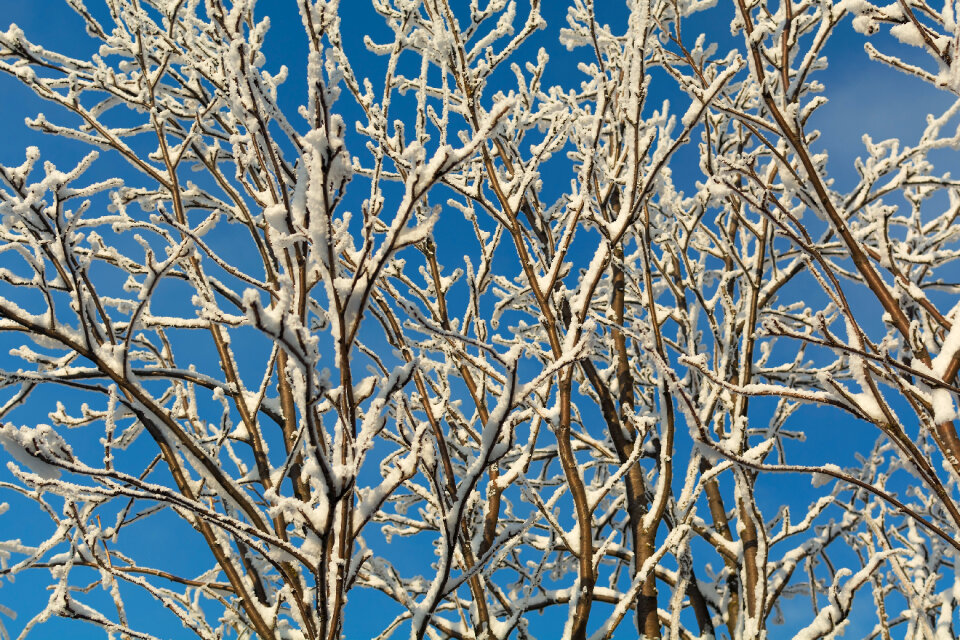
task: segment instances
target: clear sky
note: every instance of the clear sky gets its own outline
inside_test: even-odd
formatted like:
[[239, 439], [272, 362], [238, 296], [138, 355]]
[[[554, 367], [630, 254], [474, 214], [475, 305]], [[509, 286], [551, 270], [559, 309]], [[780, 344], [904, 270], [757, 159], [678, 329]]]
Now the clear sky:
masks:
[[[827, 49], [831, 68], [819, 75], [830, 101], [817, 115], [814, 123], [831, 155], [830, 166], [840, 191], [854, 179], [853, 159], [862, 152], [861, 134], [868, 133], [877, 139], [898, 135], [908, 143], [922, 131], [924, 114], [944, 108], [950, 100], [927, 86], [868, 60], [862, 48], [863, 38], [851, 30], [848, 18]], [[41, 136], [25, 127], [23, 118], [44, 111], [54, 120], [59, 114], [7, 77], [0, 77], [0, 140], [0, 164], [19, 165], [26, 145], [38, 145], [46, 159], [54, 158], [65, 168], [88, 151], [78, 143]], [[83, 34], [79, 19], [59, 0], [0, 0], [3, 21], [19, 25], [31, 40], [76, 56], [91, 50], [91, 41]], [[267, 44], [268, 69], [275, 70], [283, 63], [289, 67], [292, 75], [282, 90], [282, 102], [292, 114], [303, 100], [306, 46], [293, 0], [259, 0], [258, 13], [271, 16], [272, 28]], [[874, 430], [835, 413], [835, 422], [823, 421], [824, 412], [800, 411], [794, 425], [807, 427], [808, 445], [795, 449], [796, 462], [819, 462], [826, 442], [838, 443], [832, 461], [842, 465], [853, 461], [853, 451], [873, 439]], [[343, 31], [357, 74], [376, 80], [382, 77], [384, 61], [363, 49], [362, 36], [384, 40], [386, 32], [363, 0], [342, 0]], [[580, 75], [569, 63], [578, 57], [558, 45], [557, 33], [564, 24], [565, 1], [544, 0], [548, 28], [525, 45], [521, 57], [543, 45], [552, 56], [545, 83], [578, 84]], [[48, 597], [42, 590], [49, 578], [48, 574], [19, 574], [15, 584], [2, 584], [0, 604], [17, 611], [18, 619], [4, 622], [13, 637]], [[380, 631], [394, 608], [383, 596], [353, 590], [347, 611], [345, 638], [367, 638]], [[209, 560], [190, 545], [180, 543], [191, 532], [166, 517], [141, 528], [141, 545], [181, 554], [171, 561], [190, 574], [190, 566]], [[12, 511], [0, 517], [0, 537], [21, 537], [26, 541], [48, 524], [7, 496], [0, 494], [0, 501], [10, 501]], [[721, 7], [704, 18], [694, 17], [685, 28], [689, 34], [702, 29], [709, 40], [719, 41], [721, 50], [742, 43], [731, 39], [728, 18], [732, 16], [732, 3], [725, 8]], [[808, 498], [794, 491], [794, 482], [809, 486], [807, 477], [766, 478], [760, 485], [760, 499], [775, 504]], [[31, 637], [52, 638], [67, 633], [78, 640], [103, 637], [102, 632], [88, 625], [54, 621]], [[682, 185], [700, 179], [693, 146], [682, 152], [673, 166], [675, 179]], [[418, 565], [433, 560], [430, 547], [395, 538], [394, 548], [410, 547], [403, 569], [413, 573]], [[69, 401], [68, 393], [62, 398], [49, 397], [47, 402], [36, 402], [12, 418], [17, 422], [44, 421], [55, 400]], [[160, 615], [149, 630], [164, 638], [190, 637], [173, 617]], [[656, 83], [649, 104], [658, 105], [664, 98], [675, 102], [678, 114], [686, 110], [687, 98]], [[626, 15], [621, 2], [598, 2], [612, 26]], [[92, 173], [100, 178], [117, 171], [117, 159], [105, 154]], [[558, 632], [563, 620], [545, 615], [539, 636], [545, 639]], [[14, 337], [0, 335], [0, 368], [10, 365], [7, 349], [18, 346]], [[440, 222], [438, 240], [456, 239], [457, 225]], [[340, 103], [349, 124], [357, 116], [346, 94]], [[451, 267], [456, 265], [455, 242], [451, 242], [446, 261]], [[625, 623], [617, 637], [633, 637], [632, 624]], [[99, 0], [87, 0], [94, 13], [102, 13]], [[582, 246], [575, 260], [590, 256], [590, 247]], [[888, 87], [883, 100], [878, 100], [876, 86]], [[0, 468], [0, 481], [9, 479], [8, 471]], [[357, 185], [357, 203], [365, 191]], [[689, 175], [682, 173], [688, 159]], [[0, 453], [0, 461], [7, 462], [6, 453]]]

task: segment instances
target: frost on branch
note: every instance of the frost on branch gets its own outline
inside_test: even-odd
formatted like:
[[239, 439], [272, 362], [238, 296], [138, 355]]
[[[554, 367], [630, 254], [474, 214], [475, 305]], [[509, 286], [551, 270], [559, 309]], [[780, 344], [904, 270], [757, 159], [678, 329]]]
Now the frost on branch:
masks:
[[[43, 635], [57, 617], [101, 628], [110, 636], [332, 640], [377, 630], [378, 636], [465, 640], [655, 638], [950, 638], [960, 629], [960, 444], [956, 424], [960, 404], [959, 185], [947, 170], [960, 144], [957, 101], [895, 140], [862, 131], [860, 157], [839, 171], [841, 144], [818, 131], [838, 87], [825, 55], [845, 29], [889, 39], [865, 40], [867, 56], [952, 95], [958, 88], [956, 6], [855, 1], [808, 3], [545, 0], [198, 1], [68, 0], [90, 55], [67, 55], [57, 39], [11, 25], [0, 33], [0, 70], [12, 101], [32, 92], [45, 112], [23, 114], [37, 144], [0, 159], [0, 389], [0, 442], [3, 446], [1, 576], [44, 575], [48, 591], [25, 587], [0, 635]], [[145, 544], [148, 530], [176, 544]]]

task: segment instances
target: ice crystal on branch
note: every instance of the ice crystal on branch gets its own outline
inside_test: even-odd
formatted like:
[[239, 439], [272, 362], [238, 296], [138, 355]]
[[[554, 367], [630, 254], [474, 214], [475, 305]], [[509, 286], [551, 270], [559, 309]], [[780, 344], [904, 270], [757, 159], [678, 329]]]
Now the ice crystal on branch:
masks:
[[[0, 438], [4, 459], [0, 576], [44, 575], [50, 590], [17, 597], [16, 634], [25, 638], [66, 617], [125, 638], [167, 637], [169, 620], [201, 638], [332, 640], [361, 633], [457, 640], [659, 638], [950, 638], [960, 629], [960, 439], [957, 435], [960, 352], [958, 182], [945, 170], [960, 144], [956, 100], [895, 139], [857, 130], [862, 149], [843, 175], [844, 142], [818, 131], [838, 87], [826, 57], [836, 41], [866, 35], [866, 55], [953, 98], [958, 90], [956, 6], [818, 2], [411, 0], [255, 2], [251, 0], [67, 0], [85, 30], [88, 55], [72, 54], [14, 25], [0, 33], [0, 67], [9, 96], [34, 94], [46, 111], [22, 114], [39, 143], [0, 163], [0, 326], [9, 346], [0, 364]], [[166, 545], [143, 544], [146, 526], [167, 536]], [[876, 100], [894, 91], [876, 82]]]

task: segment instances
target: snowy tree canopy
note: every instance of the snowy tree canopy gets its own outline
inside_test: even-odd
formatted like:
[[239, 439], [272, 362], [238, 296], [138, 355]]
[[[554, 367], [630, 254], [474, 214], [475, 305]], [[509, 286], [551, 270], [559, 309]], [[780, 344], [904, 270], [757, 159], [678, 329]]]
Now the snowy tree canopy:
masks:
[[[7, 96], [33, 96], [20, 107], [37, 145], [0, 152], [0, 441], [5, 468], [0, 479], [0, 637], [45, 637], [60, 618], [99, 628], [109, 638], [332, 640], [356, 637], [477, 640], [656, 638], [837, 638], [950, 640], [960, 635], [960, 264], [960, 183], [948, 172], [960, 157], [960, 31], [955, 4], [739, 0], [369, 0], [42, 0], [35, 11], [71, 12], [78, 32], [51, 41], [12, 24], [0, 34], [0, 84]], [[841, 114], [827, 105], [847, 89], [832, 71], [834, 50], [857, 59], [867, 100], [910, 103], [897, 138], [872, 138], [866, 110]]]

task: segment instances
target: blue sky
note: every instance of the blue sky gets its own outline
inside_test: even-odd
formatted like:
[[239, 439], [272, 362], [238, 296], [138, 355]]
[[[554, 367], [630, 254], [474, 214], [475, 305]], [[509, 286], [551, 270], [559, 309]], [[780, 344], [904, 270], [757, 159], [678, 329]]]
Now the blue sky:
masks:
[[[860, 136], [867, 132], [877, 139], [898, 135], [908, 144], [922, 131], [924, 113], [944, 109], [949, 99], [918, 81], [869, 61], [862, 48], [862, 37], [852, 32], [847, 18], [827, 50], [831, 68], [818, 76], [826, 86], [830, 101], [813, 120], [831, 154], [830, 168], [837, 179], [836, 188], [841, 190], [854, 179], [853, 160], [862, 150]], [[68, 166], [87, 151], [77, 143], [40, 136], [23, 125], [24, 118], [45, 111], [55, 120], [54, 110], [4, 76], [0, 80], [0, 122], [4, 123], [0, 162], [9, 166], [21, 163], [25, 145], [38, 145], [46, 158]], [[3, 21], [18, 24], [33, 41], [79, 56], [90, 50], [90, 41], [80, 31], [80, 21], [59, 0], [5, 1]], [[291, 68], [291, 76], [281, 93], [290, 113], [303, 101], [304, 55], [306, 50], [299, 17], [291, 0], [259, 0], [258, 12], [271, 15], [272, 29], [267, 48], [267, 69], [276, 70], [282, 63]], [[836, 443], [838, 430], [843, 433], [834, 461], [840, 464], [853, 462], [853, 452], [874, 438], [873, 429], [835, 413], [834, 420], [823, 420], [823, 412], [802, 410], [793, 426], [806, 426], [808, 442], [794, 451], [796, 461], [817, 462], [826, 442]], [[358, 75], [381, 78], [384, 61], [368, 53], [361, 44], [363, 34], [382, 41], [388, 35], [361, 0], [343, 0], [341, 10], [347, 47]], [[580, 58], [557, 45], [557, 31], [563, 24], [563, 3], [546, 0], [545, 16], [550, 26], [525, 45], [521, 57], [544, 45], [552, 57], [544, 84], [560, 83], [569, 86], [580, 81], [570, 62]], [[44, 573], [18, 575], [16, 584], [5, 584], [0, 591], [0, 604], [18, 610], [20, 618], [5, 624], [14, 637], [46, 598], [42, 589], [49, 577]], [[382, 596], [354, 591], [348, 606], [346, 638], [367, 638], [381, 629], [387, 604]], [[723, 8], [695, 18], [685, 26], [688, 35], [701, 28], [724, 49], [741, 43], [731, 40], [727, 18], [733, 7]], [[795, 489], [795, 483], [808, 487], [808, 477], [777, 477], [761, 481], [759, 497], [773, 505], [797, 496], [797, 508], [806, 504], [808, 496]], [[177, 532], [171, 517], [143, 523], [141, 543], [146, 546], [167, 547], [187, 531]], [[24, 540], [46, 525], [8, 496], [0, 498], [11, 503], [12, 511], [0, 517], [4, 532], [11, 531], [13, 519]], [[34, 635], [40, 639], [68, 632], [78, 639], [103, 638], [103, 633], [89, 626], [54, 621]], [[679, 184], [699, 179], [692, 147], [679, 155], [673, 172]], [[457, 265], [455, 241], [463, 222], [440, 222], [438, 241], [450, 240], [446, 261], [449, 268]], [[47, 397], [15, 415], [18, 422], [45, 421], [47, 408], [57, 398]], [[189, 637], [174, 618], [160, 615], [151, 631], [168, 638]], [[686, 110], [687, 98], [656, 84], [650, 102], [651, 106], [669, 98], [680, 115]], [[395, 548], [409, 548], [405, 571], [415, 572], [425, 545], [395, 538]], [[172, 563], [188, 571], [202, 557], [187, 544]], [[91, 175], [105, 177], [117, 171], [117, 159], [107, 155], [98, 162]], [[620, 2], [603, 3], [604, 18], [614, 25], [626, 15]], [[544, 616], [540, 638], [548, 638], [559, 622], [556, 617]], [[346, 93], [340, 102], [349, 124], [357, 113]], [[15, 337], [0, 335], [0, 354], [16, 345]], [[623, 623], [620, 637], [631, 637], [632, 623]], [[888, 88], [882, 101], [877, 99], [877, 86]], [[683, 162], [689, 157], [690, 175], [683, 174]], [[582, 245], [580, 257], [589, 256], [591, 248]], [[99, 0], [89, 0], [90, 8], [97, 12]], [[251, 364], [259, 363], [259, 354], [250, 353]], [[365, 188], [356, 184], [356, 193], [363, 194]], [[0, 478], [7, 479], [7, 472], [0, 469]]]

